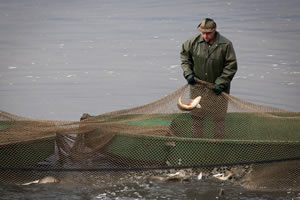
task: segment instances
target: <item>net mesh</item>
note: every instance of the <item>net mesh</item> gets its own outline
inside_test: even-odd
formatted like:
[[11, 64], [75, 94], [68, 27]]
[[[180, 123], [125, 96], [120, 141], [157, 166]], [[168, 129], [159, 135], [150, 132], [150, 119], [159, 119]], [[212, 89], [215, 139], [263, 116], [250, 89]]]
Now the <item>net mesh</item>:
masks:
[[[224, 93], [216, 96], [208, 83], [197, 81], [196, 85], [185, 85], [167, 96], [149, 104], [133, 108], [103, 114], [97, 116], [83, 115], [80, 121], [56, 121], [38, 120], [17, 116], [0, 110], [0, 183], [24, 183], [34, 179], [50, 175], [62, 178], [79, 173], [86, 178], [91, 175], [102, 174], [95, 180], [106, 179], [109, 171], [112, 178], [125, 171], [156, 174], [163, 170], [180, 169], [220, 173], [224, 175], [229, 172], [241, 186], [251, 189], [264, 189], [275, 190], [282, 189], [299, 190], [300, 176], [300, 113], [250, 103]], [[188, 111], [182, 111], [178, 105], [179, 98], [189, 106], [189, 100], [198, 96], [202, 97], [200, 102], [201, 108], [194, 108]]]

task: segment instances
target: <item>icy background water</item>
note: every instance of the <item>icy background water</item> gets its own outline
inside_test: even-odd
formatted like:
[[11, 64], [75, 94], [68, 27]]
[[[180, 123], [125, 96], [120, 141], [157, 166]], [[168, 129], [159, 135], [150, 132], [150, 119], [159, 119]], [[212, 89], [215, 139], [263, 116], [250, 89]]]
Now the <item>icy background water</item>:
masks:
[[300, 112], [300, 62], [300, 17], [299, 13], [300, 4], [298, 0], [283, 1], [279, 0], [252, 1], [240, 0], [221, 1], [213, 0], [188, 0], [184, 1], [134, 0], [130, 1], [112, 0], [51, 0], [0, 0], [0, 109], [14, 114], [41, 119], [66, 120], [78, 120], [82, 113], [99, 114], [149, 103], [168, 94], [186, 83], [182, 75], [179, 56], [181, 44], [191, 36], [198, 33], [196, 27], [204, 17], [214, 18], [217, 23], [219, 31], [233, 42], [237, 55], [239, 68], [232, 85], [231, 94], [248, 101]]

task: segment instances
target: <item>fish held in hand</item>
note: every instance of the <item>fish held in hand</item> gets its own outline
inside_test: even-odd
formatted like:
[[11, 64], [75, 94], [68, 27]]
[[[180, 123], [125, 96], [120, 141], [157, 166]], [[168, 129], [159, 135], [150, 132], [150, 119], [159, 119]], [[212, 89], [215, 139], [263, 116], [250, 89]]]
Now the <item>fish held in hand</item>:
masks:
[[201, 108], [200, 102], [201, 98], [201, 96], [199, 96], [194, 99], [192, 99], [190, 103], [186, 104], [185, 105], [182, 101], [182, 94], [179, 98], [178, 103], [177, 105], [180, 110], [187, 111], [193, 110], [195, 108]]

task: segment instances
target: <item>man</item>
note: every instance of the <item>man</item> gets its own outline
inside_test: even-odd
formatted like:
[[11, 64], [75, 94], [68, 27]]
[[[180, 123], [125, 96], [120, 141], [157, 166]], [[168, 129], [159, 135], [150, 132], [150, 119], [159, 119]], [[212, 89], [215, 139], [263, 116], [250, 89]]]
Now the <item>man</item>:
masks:
[[[202, 133], [204, 117], [212, 117], [215, 125], [215, 137], [220, 138], [224, 138], [225, 126], [225, 117], [227, 110], [227, 102], [225, 98], [220, 95], [223, 92], [230, 93], [230, 84], [237, 70], [237, 62], [233, 46], [230, 40], [229, 40], [216, 31], [216, 24], [214, 20], [206, 17], [197, 27], [201, 34], [196, 35], [183, 43], [181, 52], [180, 53], [181, 61], [184, 77], [191, 86], [191, 97], [202, 96], [201, 102], [200, 103], [202, 107], [199, 111], [194, 111], [191, 113], [192, 117], [192, 131], [193, 137], [201, 137]], [[195, 78], [214, 84], [212, 90], [215, 95], [211, 95], [209, 91], [200, 90], [195, 84]]]

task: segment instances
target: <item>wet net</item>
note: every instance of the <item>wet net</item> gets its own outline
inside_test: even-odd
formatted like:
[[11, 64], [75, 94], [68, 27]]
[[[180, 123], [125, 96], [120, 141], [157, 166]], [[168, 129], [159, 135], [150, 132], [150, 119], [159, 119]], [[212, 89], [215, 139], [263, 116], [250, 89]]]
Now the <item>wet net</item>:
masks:
[[[266, 189], [273, 190], [282, 189], [299, 190], [300, 180], [300, 113], [250, 103], [224, 93], [217, 95], [211, 90], [211, 85], [198, 80], [196, 85], [185, 85], [167, 96], [149, 104], [133, 108], [103, 114], [97, 116], [83, 115], [80, 121], [56, 121], [38, 120], [17, 116], [0, 110], [0, 183], [23, 183], [47, 176], [59, 177], [60, 181], [69, 176], [87, 178], [101, 173], [94, 181], [117, 178], [123, 173], [141, 173], [145, 176], [155, 175], [159, 173], [161, 177], [170, 170], [178, 170], [182, 169], [195, 175], [200, 172], [209, 176], [219, 177], [222, 181], [228, 178], [249, 189]], [[194, 99], [201, 95], [200, 108], [190, 103], [190, 99]], [[184, 104], [178, 104], [180, 98]]]

